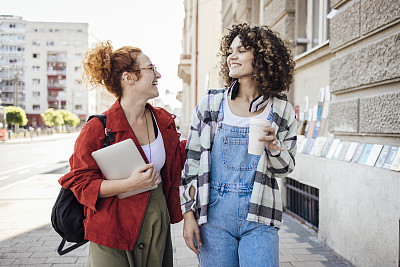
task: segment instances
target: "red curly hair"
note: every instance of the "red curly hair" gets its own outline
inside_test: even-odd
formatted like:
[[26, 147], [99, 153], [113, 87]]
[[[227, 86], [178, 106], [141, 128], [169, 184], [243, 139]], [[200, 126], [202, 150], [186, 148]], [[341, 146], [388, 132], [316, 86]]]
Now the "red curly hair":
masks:
[[140, 70], [139, 70], [137, 57], [142, 53], [141, 49], [135, 47], [127, 46], [122, 47], [114, 51], [110, 41], [105, 42], [107, 43], [100, 43], [93, 48], [88, 49], [82, 57], [83, 69], [83, 79], [90, 89], [100, 86], [104, 87], [111, 93], [119, 99], [122, 97], [121, 78], [123, 72], [136, 72], [137, 77], [140, 79]]

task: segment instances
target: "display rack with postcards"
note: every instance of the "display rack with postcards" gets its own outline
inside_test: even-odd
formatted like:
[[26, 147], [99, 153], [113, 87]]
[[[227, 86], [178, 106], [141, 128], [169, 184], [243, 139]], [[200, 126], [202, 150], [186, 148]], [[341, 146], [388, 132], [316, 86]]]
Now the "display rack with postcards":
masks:
[[297, 153], [306, 154], [313, 156], [359, 164], [369, 166], [388, 169], [395, 171], [400, 171], [400, 151], [399, 146], [395, 146], [378, 144], [368, 144], [345, 141], [339, 139], [333, 138], [333, 136], [326, 137], [308, 138], [303, 135], [298, 135]]
[[340, 140], [329, 134], [326, 126], [327, 124], [330, 97], [329, 86], [325, 88], [321, 88], [317, 105], [314, 105], [313, 108], [309, 108], [309, 97], [305, 96], [305, 108], [303, 112], [299, 112], [300, 110], [299, 106], [295, 106], [296, 116], [299, 120], [298, 124], [297, 153], [306, 154], [313, 156], [342, 161], [363, 165], [393, 170], [394, 171], [400, 171], [400, 151], [399, 146], [376, 144], [369, 144]]

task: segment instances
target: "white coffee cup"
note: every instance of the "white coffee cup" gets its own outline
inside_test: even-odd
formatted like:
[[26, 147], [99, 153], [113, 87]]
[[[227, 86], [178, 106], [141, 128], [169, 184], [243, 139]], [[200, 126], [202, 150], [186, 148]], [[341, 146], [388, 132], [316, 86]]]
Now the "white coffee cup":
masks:
[[267, 142], [263, 141], [259, 141], [259, 138], [265, 136], [266, 134], [267, 133], [263, 130], [267, 127], [271, 126], [271, 124], [268, 120], [251, 118], [250, 122], [249, 139], [248, 149], [248, 153], [250, 154], [257, 155], [262, 155], [265, 148]]

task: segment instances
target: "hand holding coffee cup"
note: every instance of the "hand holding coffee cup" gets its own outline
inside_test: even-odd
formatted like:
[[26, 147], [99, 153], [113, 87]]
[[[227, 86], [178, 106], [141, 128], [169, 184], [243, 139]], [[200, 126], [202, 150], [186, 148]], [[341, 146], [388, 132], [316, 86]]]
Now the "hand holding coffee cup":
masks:
[[248, 152], [249, 154], [258, 155], [262, 155], [266, 145], [266, 141], [262, 140], [259, 139], [266, 135], [265, 134], [264, 130], [271, 125], [269, 121], [268, 120], [258, 119], [252, 118], [250, 121], [249, 139]]
[[275, 133], [275, 129], [273, 128], [268, 120], [256, 119], [251, 119], [250, 121], [249, 142], [248, 153], [256, 155], [262, 155], [265, 147], [269, 150], [275, 150], [284, 151], [285, 149], [281, 147], [277, 146], [278, 142]]

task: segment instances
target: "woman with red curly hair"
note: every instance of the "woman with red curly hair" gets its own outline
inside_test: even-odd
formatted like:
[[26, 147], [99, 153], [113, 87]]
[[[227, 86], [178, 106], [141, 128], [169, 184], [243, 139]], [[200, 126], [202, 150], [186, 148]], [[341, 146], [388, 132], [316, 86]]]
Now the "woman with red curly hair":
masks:
[[[186, 244], [197, 254], [201, 266], [279, 266], [279, 240], [277, 232], [282, 220], [282, 203], [277, 178], [284, 178], [294, 169], [296, 146], [296, 121], [294, 111], [283, 92], [289, 89], [293, 74], [294, 64], [290, 51], [276, 33], [267, 27], [250, 26], [246, 23], [234, 25], [222, 39], [220, 53], [222, 58], [220, 74], [226, 84], [226, 88], [209, 90], [196, 108], [186, 147], [187, 157], [180, 187], [181, 207], [184, 217], [184, 229], [183, 233]], [[248, 153], [250, 119], [270, 120], [271, 126], [264, 129], [265, 135], [258, 140], [266, 142], [262, 155], [253, 155]]]
[[[90, 241], [87, 266], [101, 267], [112, 266], [173, 266], [170, 223], [176, 223], [182, 220], [179, 199], [179, 183], [185, 157], [184, 142], [180, 142], [174, 121], [175, 116], [160, 108], [152, 107], [147, 101], [158, 96], [157, 82], [162, 77], [148, 56], [138, 48], [127, 46], [114, 50], [108, 41], [88, 50], [83, 58], [84, 79], [89, 86], [94, 87], [103, 86], [118, 99], [105, 113], [107, 119], [106, 132], [114, 137], [113, 143], [132, 138], [147, 165], [136, 169], [128, 179], [118, 180], [106, 180], [92, 156], [92, 152], [102, 148], [105, 136], [105, 130], [99, 119], [92, 119], [83, 128], [75, 144], [74, 152], [70, 159], [71, 170], [58, 181], [65, 188], [70, 188], [80, 203], [84, 204], [85, 221], [84, 219], [85, 239]], [[116, 195], [138, 189], [148, 189], [158, 185], [155, 189], [120, 199]]]

